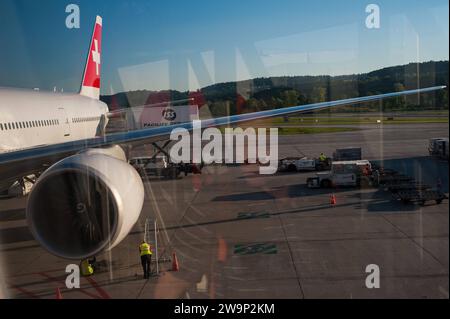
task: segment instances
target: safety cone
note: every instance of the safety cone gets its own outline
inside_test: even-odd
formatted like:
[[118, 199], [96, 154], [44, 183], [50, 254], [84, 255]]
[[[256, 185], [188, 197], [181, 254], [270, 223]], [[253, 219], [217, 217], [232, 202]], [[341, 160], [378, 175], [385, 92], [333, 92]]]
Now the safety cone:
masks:
[[54, 297], [58, 300], [64, 299], [63, 298], [63, 297], [61, 293], [60, 288], [56, 288], [56, 297]]
[[177, 257], [175, 252], [173, 253], [172, 264], [172, 271], [179, 271], [179, 265]]
[[337, 203], [336, 197], [333, 193], [330, 198], [330, 204], [333, 206], [335, 206]]

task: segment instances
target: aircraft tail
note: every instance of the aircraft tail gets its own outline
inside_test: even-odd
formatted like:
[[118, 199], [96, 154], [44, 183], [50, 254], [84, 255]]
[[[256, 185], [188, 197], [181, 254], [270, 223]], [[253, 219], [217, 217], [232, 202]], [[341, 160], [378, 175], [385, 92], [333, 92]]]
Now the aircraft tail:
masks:
[[87, 97], [98, 100], [100, 97], [101, 64], [102, 44], [102, 18], [99, 16], [97, 16], [91, 41], [84, 73], [80, 94]]

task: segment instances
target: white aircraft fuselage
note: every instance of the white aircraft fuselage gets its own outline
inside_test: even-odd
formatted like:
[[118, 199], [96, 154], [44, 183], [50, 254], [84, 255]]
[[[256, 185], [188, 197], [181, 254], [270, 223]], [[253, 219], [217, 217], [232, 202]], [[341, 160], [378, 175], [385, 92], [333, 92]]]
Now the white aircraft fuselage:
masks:
[[67, 94], [33, 91], [17, 89], [0, 88], [0, 144], [0, 153], [12, 152], [35, 147], [93, 138], [98, 134], [102, 118], [107, 119], [108, 108], [106, 103], [77, 94]]

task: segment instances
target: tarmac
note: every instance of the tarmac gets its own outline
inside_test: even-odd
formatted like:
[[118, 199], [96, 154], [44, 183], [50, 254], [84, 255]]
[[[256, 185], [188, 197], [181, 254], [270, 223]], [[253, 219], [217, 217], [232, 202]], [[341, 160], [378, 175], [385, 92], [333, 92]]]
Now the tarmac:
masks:
[[[407, 205], [394, 201], [389, 193], [381, 189], [340, 188], [332, 190], [308, 189], [305, 180], [315, 173], [289, 173], [266, 176], [259, 175], [257, 165], [206, 166], [202, 175], [190, 175], [173, 181], [145, 179], [146, 200], [140, 220], [128, 237], [110, 252], [97, 256], [99, 269], [94, 276], [81, 279], [81, 289], [67, 290], [65, 268], [71, 262], [50, 255], [36, 243], [28, 230], [25, 218], [26, 197], [0, 201], [0, 254], [8, 298], [54, 299], [56, 289], [60, 288], [63, 298], [109, 299], [114, 298], [166, 299], [171, 298], [235, 298], [288, 299], [339, 298], [449, 298], [449, 222], [448, 199], [441, 204]], [[363, 157], [413, 177], [419, 182], [435, 185], [440, 178], [443, 191], [448, 194], [448, 162], [428, 157], [428, 138], [448, 136], [448, 124], [403, 124], [397, 125], [365, 125], [358, 131], [328, 134], [280, 136], [279, 157], [305, 155], [313, 157], [322, 153], [331, 154], [338, 147], [363, 147]], [[159, 274], [143, 280], [137, 246], [143, 238], [145, 221], [158, 222]], [[366, 266], [376, 264], [380, 271], [380, 289], [368, 289]], [[171, 257], [175, 251], [180, 267], [179, 272], [172, 271]], [[332, 192], [336, 195], [337, 204], [331, 207], [329, 199]], [[137, 152], [144, 156], [145, 148]]]

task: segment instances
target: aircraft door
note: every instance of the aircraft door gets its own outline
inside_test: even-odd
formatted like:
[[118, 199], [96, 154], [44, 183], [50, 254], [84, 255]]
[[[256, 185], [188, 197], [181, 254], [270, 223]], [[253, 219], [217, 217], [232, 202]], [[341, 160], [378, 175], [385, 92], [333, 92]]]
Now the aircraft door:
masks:
[[70, 124], [69, 118], [68, 118], [66, 110], [64, 108], [60, 108], [58, 109], [59, 117], [59, 122], [62, 128], [62, 130], [64, 137], [70, 137], [71, 133]]

